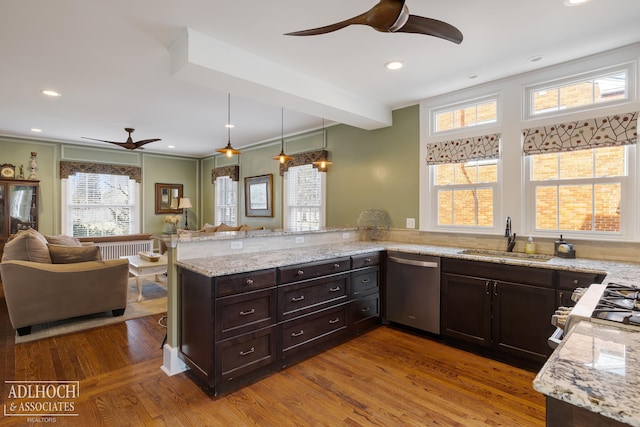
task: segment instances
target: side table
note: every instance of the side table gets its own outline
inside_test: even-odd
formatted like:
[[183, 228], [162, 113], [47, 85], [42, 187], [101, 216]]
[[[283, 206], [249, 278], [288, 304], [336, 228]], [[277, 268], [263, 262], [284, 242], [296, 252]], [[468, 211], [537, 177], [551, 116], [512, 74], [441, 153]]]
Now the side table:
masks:
[[138, 291], [138, 296], [136, 300], [138, 302], [143, 300], [141, 283], [140, 278], [143, 276], [152, 275], [156, 275], [156, 281], [158, 281], [157, 276], [161, 274], [165, 274], [167, 271], [167, 255], [162, 255], [158, 261], [154, 262], [144, 260], [138, 255], [132, 255], [130, 256], [126, 256], [120, 257], [128, 259], [129, 263], [129, 273], [136, 278], [136, 284]]

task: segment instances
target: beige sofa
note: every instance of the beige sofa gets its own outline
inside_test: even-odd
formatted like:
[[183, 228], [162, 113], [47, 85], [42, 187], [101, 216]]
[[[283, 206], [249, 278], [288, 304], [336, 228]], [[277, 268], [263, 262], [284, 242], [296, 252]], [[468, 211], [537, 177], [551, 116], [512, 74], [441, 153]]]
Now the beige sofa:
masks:
[[114, 316], [123, 315], [127, 304], [128, 270], [128, 259], [101, 260], [98, 246], [83, 245], [76, 239], [65, 236], [45, 236], [34, 230], [23, 230], [8, 241], [4, 249], [0, 271], [10, 321], [20, 336], [29, 334], [33, 325], [85, 315], [111, 311]]

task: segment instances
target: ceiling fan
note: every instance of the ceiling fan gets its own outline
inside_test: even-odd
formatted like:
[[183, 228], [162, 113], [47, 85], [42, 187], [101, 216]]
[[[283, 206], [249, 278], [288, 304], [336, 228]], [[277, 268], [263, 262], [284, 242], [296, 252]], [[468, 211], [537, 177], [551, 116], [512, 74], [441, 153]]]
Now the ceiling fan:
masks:
[[84, 137], [81, 138], [97, 141], [109, 143], [117, 145], [129, 150], [134, 150], [139, 148], [142, 149], [141, 146], [152, 142], [160, 141], [162, 139], [150, 139], [142, 140], [135, 142], [132, 139], [131, 134], [136, 129], [130, 128], [125, 128], [125, 131], [129, 133], [127, 141], [123, 142], [117, 142], [97, 139]]
[[445, 22], [429, 18], [414, 15], [410, 15], [404, 0], [381, 0], [365, 13], [346, 20], [323, 27], [287, 33], [284, 35], [303, 36], [324, 34], [344, 28], [350, 25], [367, 25], [381, 32], [399, 32], [423, 34], [438, 37], [458, 44], [462, 43], [463, 35], [457, 28]]

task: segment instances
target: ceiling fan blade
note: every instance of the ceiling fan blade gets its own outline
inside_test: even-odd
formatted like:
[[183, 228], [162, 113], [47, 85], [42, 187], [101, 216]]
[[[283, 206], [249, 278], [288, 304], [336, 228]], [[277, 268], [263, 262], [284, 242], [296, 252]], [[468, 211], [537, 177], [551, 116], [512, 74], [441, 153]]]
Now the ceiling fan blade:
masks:
[[362, 24], [361, 20], [356, 20], [362, 16], [361, 14], [360, 16], [356, 17], [343, 21], [329, 25], [321, 27], [311, 29], [292, 32], [283, 34], [285, 35], [296, 36], [303, 36], [318, 35], [332, 32], [346, 27], [353, 24]]
[[114, 144], [118, 144], [119, 145], [123, 143], [121, 142], [117, 142], [105, 140], [90, 138], [86, 137], [82, 137], [80, 138], [91, 140], [108, 143]]
[[428, 35], [441, 38], [457, 44], [461, 43], [463, 39], [462, 33], [455, 27], [445, 22], [429, 18], [414, 15], [410, 15], [406, 24], [395, 32], [415, 33]]
[[148, 139], [144, 140], [138, 141], [134, 143], [136, 149], [142, 146], [143, 145], [153, 142], [159, 141], [162, 139]]

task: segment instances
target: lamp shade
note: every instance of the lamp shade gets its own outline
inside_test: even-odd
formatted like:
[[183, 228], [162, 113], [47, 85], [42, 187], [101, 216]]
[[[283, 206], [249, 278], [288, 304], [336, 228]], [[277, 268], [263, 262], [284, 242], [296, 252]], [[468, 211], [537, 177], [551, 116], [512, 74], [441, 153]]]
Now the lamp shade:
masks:
[[192, 208], [192, 204], [190, 200], [190, 198], [180, 198], [178, 207], [179, 209], [183, 209]]

